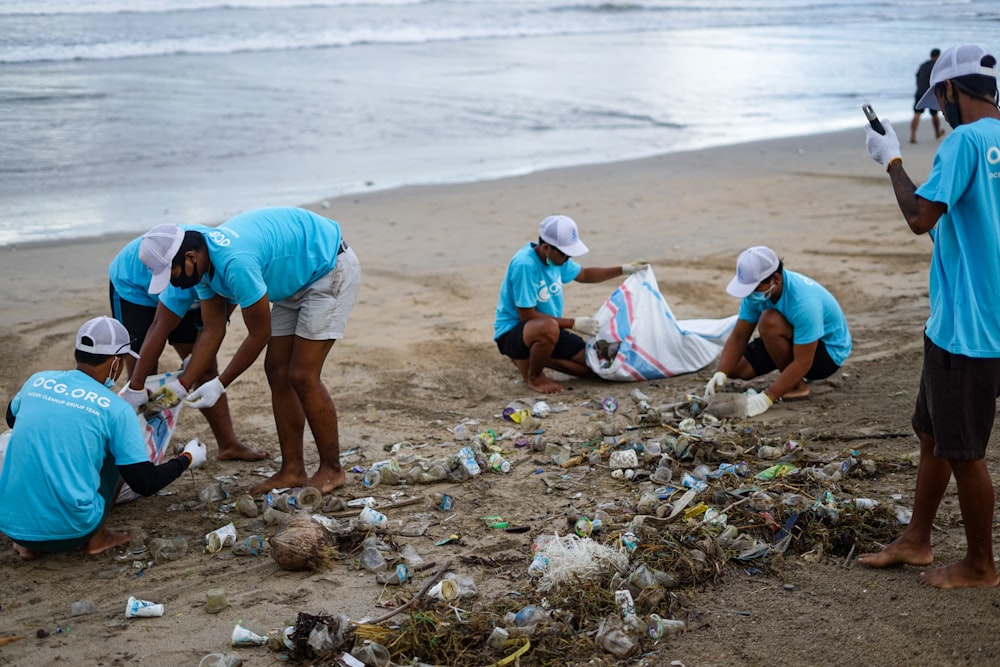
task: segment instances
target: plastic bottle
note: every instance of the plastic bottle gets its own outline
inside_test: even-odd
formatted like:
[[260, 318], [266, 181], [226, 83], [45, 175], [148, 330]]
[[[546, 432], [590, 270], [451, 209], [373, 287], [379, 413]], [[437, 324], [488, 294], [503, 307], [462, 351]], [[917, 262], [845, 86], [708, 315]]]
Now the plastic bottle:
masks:
[[514, 623], [517, 627], [525, 627], [535, 625], [548, 619], [548, 612], [542, 608], [532, 604], [528, 604], [515, 614]]
[[505, 474], [510, 472], [512, 466], [510, 462], [505, 459], [500, 453], [492, 453], [488, 459], [488, 464], [492, 470]]

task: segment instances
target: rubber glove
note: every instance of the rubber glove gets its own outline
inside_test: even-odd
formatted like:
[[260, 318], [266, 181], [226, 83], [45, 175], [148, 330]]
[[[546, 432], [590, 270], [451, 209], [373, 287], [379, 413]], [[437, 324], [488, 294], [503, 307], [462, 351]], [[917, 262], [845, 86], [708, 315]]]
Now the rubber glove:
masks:
[[760, 415], [767, 411], [772, 406], [773, 402], [766, 393], [763, 392], [751, 395], [747, 398], [747, 417], [755, 417]]
[[579, 317], [574, 319], [574, 324], [572, 329], [588, 337], [596, 335], [599, 329], [599, 324], [596, 318], [592, 317]]
[[623, 275], [630, 275], [650, 267], [650, 263], [645, 260], [636, 260], [622, 265], [621, 268]]
[[198, 409], [203, 409], [213, 407], [226, 390], [217, 376], [216, 377], [200, 386], [188, 395], [185, 403], [191, 407]]
[[118, 392], [118, 396], [122, 398], [132, 406], [134, 410], [139, 410], [143, 405], [147, 403], [149, 399], [147, 391], [145, 389], [137, 390], [132, 389], [127, 383], [124, 388]]
[[705, 386], [704, 395], [706, 399], [714, 395], [717, 391], [722, 389], [728, 380], [728, 374], [716, 371]]
[[196, 439], [192, 439], [185, 447], [182, 454], [189, 454], [191, 458], [189, 468], [195, 468], [200, 466], [206, 461], [207, 455], [207, 449], [205, 445], [201, 443]]
[[178, 376], [172, 376], [159, 388], [154, 392], [152, 398], [161, 402], [168, 407], [172, 407], [178, 404], [188, 396], [189, 392], [187, 388], [181, 383]]
[[879, 119], [885, 131], [884, 135], [879, 134], [869, 125], [865, 125], [866, 137], [866, 146], [870, 157], [884, 167], [888, 168], [890, 162], [895, 159], [901, 159], [900, 143], [896, 134], [888, 120]]

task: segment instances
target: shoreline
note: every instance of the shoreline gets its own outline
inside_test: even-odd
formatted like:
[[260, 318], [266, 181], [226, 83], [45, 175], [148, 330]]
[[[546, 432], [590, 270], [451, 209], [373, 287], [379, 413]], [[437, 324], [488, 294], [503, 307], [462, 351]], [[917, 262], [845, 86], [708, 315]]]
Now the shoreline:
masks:
[[[427, 190], [459, 188], [471, 185], [497, 183], [552, 173], [576, 170], [629, 168], [647, 162], [668, 159], [673, 155], [682, 160], [686, 156], [712, 151], [741, 150], [746, 147], [775, 145], [815, 137], [819, 138], [851, 133], [851, 128], [819, 132], [812, 132], [760, 139], [753, 139], [721, 144], [711, 143], [701, 147], [691, 147], [646, 156], [535, 169], [517, 170], [497, 176], [487, 176], [481, 179], [414, 183], [359, 190], [319, 197], [307, 202], [276, 204], [307, 208], [322, 213], [323, 203], [330, 203], [332, 209], [334, 202], [362, 197], [390, 196], [394, 193], [413, 190]], [[81, 243], [127, 242], [153, 226], [144, 229], [138, 229], [134, 232], [113, 231], [94, 235], [0, 243], [0, 253], [40, 248], [63, 247]], [[221, 224], [228, 218], [218, 220], [199, 224], [214, 226]], [[240, 209], [235, 215], [248, 209]]]

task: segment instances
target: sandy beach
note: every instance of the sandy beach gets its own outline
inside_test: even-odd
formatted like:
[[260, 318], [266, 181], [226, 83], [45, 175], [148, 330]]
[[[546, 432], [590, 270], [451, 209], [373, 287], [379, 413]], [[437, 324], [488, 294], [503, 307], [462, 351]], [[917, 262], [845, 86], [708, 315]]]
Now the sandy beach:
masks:
[[[751, 143], [622, 163], [562, 169], [488, 182], [409, 188], [302, 204], [341, 223], [345, 238], [360, 256], [365, 280], [345, 338], [336, 344], [323, 373], [339, 411], [343, 461], [348, 470], [386, 458], [390, 446], [407, 441], [432, 458], [458, 450], [452, 428], [467, 418], [498, 431], [510, 426], [497, 417], [510, 400], [534, 398], [491, 340], [496, 293], [511, 254], [536, 235], [539, 220], [556, 212], [574, 217], [591, 252], [580, 261], [585, 266], [617, 265], [640, 257], [652, 262], [662, 292], [679, 318], [724, 317], [735, 313], [738, 304], [723, 291], [742, 248], [763, 243], [775, 249], [789, 268], [819, 280], [837, 297], [846, 312], [854, 340], [854, 352], [833, 379], [817, 384], [810, 401], [780, 405], [747, 425], [761, 437], [800, 442], [805, 449], [831, 460], [854, 449], [878, 463], [878, 473], [842, 482], [836, 493], [909, 506], [912, 501], [917, 443], [908, 426], [920, 371], [930, 240], [910, 234], [896, 207], [887, 176], [867, 156], [862, 130]], [[0, 636], [26, 636], [0, 648], [0, 665], [196, 665], [204, 654], [236, 650], [248, 665], [282, 665], [279, 655], [263, 647], [231, 649], [229, 639], [236, 621], [261, 634], [293, 622], [299, 612], [345, 615], [354, 621], [381, 616], [414, 594], [435, 568], [425, 570], [403, 589], [385, 589], [348, 554], [325, 572], [284, 571], [271, 559], [201, 553], [204, 533], [234, 520], [241, 535], [270, 534], [271, 526], [196, 503], [199, 491], [218, 477], [235, 494], [260, 481], [260, 464], [214, 461], [211, 434], [199, 414], [182, 414], [174, 442], [199, 437], [209, 445], [209, 463], [154, 496], [115, 509], [108, 527], [153, 537], [185, 536], [192, 547], [181, 560], [138, 569], [124, 548], [93, 557], [74, 552], [23, 563], [0, 537]], [[804, 547], [760, 563], [728, 561], [711, 581], [669, 592], [661, 614], [686, 621], [687, 629], [622, 662], [590, 645], [591, 664], [776, 665], [842, 664], [985, 665], [1000, 662], [995, 590], [937, 591], [920, 587], [915, 567], [880, 572], [855, 565], [856, 552], [835, 556]], [[386, 504], [394, 492], [424, 500], [386, 513], [392, 521], [423, 519], [429, 524], [421, 537], [391, 535], [396, 544], [411, 544], [430, 563], [451, 558], [455, 572], [473, 576], [480, 593], [460, 606], [471, 612], [505, 601], [515, 610], [535, 598], [527, 571], [535, 535], [566, 531], [566, 514], [606, 507], [614, 520], [608, 534], [619, 534], [635, 513], [641, 485], [611, 478], [606, 464], [571, 470], [575, 485], [550, 491], [538, 471], [561, 472], [539, 452], [502, 443], [515, 468], [509, 475], [486, 473], [467, 482], [364, 489], [356, 472], [335, 495], [346, 500], [371, 494]], [[5, 406], [31, 372], [72, 366], [73, 335], [84, 319], [109, 313], [106, 266], [130, 236], [69, 244], [0, 248], [5, 285], [0, 340], [0, 402]], [[561, 379], [569, 391], [548, 400], [566, 408], [544, 423], [548, 439], [579, 447], [596, 404], [609, 395], [625, 406], [637, 386], [659, 404], [702, 389], [712, 367], [696, 373], [638, 385]], [[247, 444], [278, 453], [261, 359], [228, 391], [237, 431]], [[935, 542], [937, 562], [951, 562], [964, 553], [964, 537], [953, 487], [942, 502]], [[616, 285], [571, 285], [566, 292], [567, 314], [592, 315]], [[927, 176], [935, 144], [904, 145], [906, 168], [917, 183]], [[167, 612], [160, 618], [126, 620], [123, 612], [128, 596], [164, 603]], [[205, 613], [205, 590], [223, 587], [231, 606], [218, 614]], [[513, 534], [484, 526], [484, 515], [498, 515], [529, 530]], [[230, 355], [245, 333], [237, 313], [221, 354]], [[455, 508], [448, 515], [432, 509], [433, 493], [452, 494]], [[71, 617], [71, 602], [92, 600], [96, 613]], [[557, 664], [529, 650], [519, 664]], [[585, 648], [594, 638], [583, 631], [567, 640]], [[989, 467], [997, 474], [996, 442], [988, 452]], [[504, 656], [484, 650], [482, 665]], [[306, 462], [316, 457], [307, 433]], [[462, 539], [435, 547], [452, 533]], [[745, 384], [762, 389], [768, 379]]]

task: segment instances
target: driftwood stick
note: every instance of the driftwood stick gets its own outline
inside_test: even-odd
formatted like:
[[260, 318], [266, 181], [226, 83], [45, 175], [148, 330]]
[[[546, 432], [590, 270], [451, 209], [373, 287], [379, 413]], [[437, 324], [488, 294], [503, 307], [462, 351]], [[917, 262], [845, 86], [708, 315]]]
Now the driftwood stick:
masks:
[[366, 624], [374, 625], [382, 622], [400, 613], [408, 608], [427, 593], [427, 592], [447, 571], [451, 565], [451, 557], [445, 559], [441, 566], [434, 575], [430, 578], [416, 595], [407, 602], [391, 612], [376, 619], [370, 621]]

